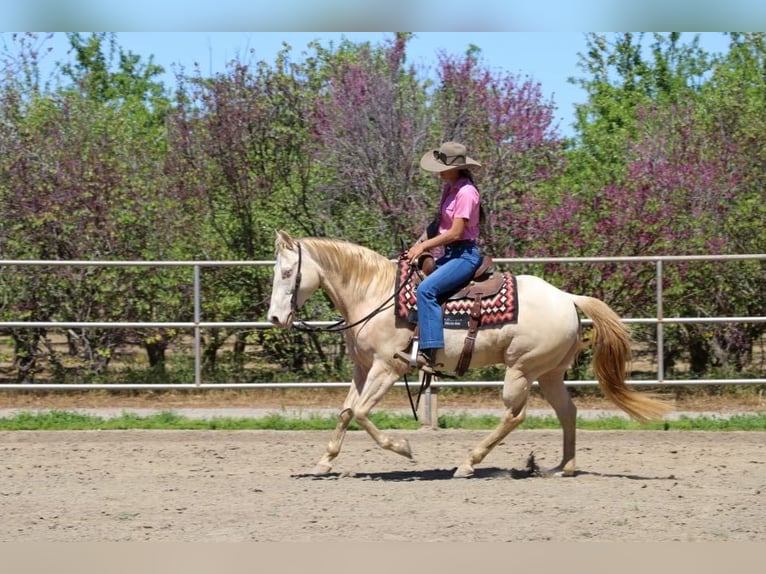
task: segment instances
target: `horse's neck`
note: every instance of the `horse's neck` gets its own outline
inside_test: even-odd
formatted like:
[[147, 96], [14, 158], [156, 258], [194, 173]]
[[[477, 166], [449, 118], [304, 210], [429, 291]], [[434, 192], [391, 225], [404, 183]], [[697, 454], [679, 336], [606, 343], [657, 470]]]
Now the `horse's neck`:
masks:
[[321, 287], [328, 297], [337, 311], [341, 314], [346, 321], [351, 320], [350, 315], [350, 311], [351, 307], [348, 302], [351, 299], [345, 291], [342, 281], [338, 278], [337, 274], [324, 272], [321, 282]]
[[352, 322], [360, 319], [382, 304], [390, 297], [393, 290], [393, 276], [389, 282], [374, 272], [374, 268], [365, 261], [356, 261], [352, 263], [357, 267], [353, 275], [349, 275], [347, 269], [336, 268], [323, 270], [321, 284], [323, 289], [341, 315], [348, 321]]

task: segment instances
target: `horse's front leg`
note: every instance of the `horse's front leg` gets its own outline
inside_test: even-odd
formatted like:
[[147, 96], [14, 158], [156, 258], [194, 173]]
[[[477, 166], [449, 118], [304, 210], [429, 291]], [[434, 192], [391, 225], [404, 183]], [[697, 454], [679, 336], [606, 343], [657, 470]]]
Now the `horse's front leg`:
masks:
[[353, 410], [350, 408], [344, 408], [339, 415], [337, 425], [322, 457], [313, 470], [311, 474], [319, 475], [326, 474], [330, 472], [332, 468], [332, 463], [340, 452], [346, 431], [353, 417]]
[[412, 454], [409, 442], [403, 438], [397, 439], [377, 428], [368, 417], [370, 412], [400, 376], [392, 367], [383, 362], [375, 362], [369, 373], [366, 384], [354, 409], [354, 416], [358, 422], [381, 448], [392, 451], [412, 460]]
[[354, 408], [359, 399], [359, 389], [364, 388], [368, 373], [368, 371], [358, 366], [354, 366], [353, 381], [345, 400], [343, 406], [342, 410], [338, 417], [338, 421], [324, 454], [311, 473], [319, 475], [330, 473], [334, 459], [339, 455], [346, 432], [349, 425], [353, 419], [354, 413]]

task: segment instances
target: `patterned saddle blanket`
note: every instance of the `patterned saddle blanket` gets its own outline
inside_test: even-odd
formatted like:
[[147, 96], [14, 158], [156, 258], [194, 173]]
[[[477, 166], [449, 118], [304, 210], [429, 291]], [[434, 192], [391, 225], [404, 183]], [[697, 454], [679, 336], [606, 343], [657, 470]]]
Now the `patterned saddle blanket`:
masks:
[[[481, 290], [481, 317], [478, 329], [490, 328], [509, 323], [516, 323], [518, 319], [518, 298], [516, 277], [508, 272], [492, 272], [487, 278], [480, 281], [474, 280], [471, 284], [448, 296], [442, 303], [444, 323], [444, 329], [468, 329], [471, 309], [475, 302], [474, 290]], [[396, 316], [412, 324], [417, 323], [416, 289], [421, 280], [417, 272], [410, 273], [410, 263], [406, 260], [399, 260], [395, 287], [397, 295], [394, 306]]]

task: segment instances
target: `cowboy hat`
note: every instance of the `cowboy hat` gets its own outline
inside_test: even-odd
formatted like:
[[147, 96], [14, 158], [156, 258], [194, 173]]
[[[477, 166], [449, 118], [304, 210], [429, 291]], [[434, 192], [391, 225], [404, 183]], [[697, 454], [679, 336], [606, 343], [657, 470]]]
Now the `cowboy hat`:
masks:
[[446, 142], [441, 145], [439, 149], [435, 149], [425, 153], [420, 160], [420, 165], [422, 169], [432, 172], [441, 172], [457, 168], [466, 169], [472, 167], [481, 167], [480, 163], [466, 155], [466, 147], [462, 144], [455, 142]]

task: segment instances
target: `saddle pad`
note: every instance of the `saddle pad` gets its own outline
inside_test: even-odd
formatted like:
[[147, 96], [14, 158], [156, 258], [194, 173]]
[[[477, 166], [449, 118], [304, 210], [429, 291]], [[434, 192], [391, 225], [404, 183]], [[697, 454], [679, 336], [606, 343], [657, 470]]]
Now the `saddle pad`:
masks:
[[[481, 303], [481, 316], [480, 329], [494, 327], [508, 323], [516, 323], [518, 319], [518, 299], [516, 277], [510, 273], [504, 272], [502, 286], [494, 296], [483, 297]], [[410, 276], [410, 265], [408, 261], [402, 259], [398, 264], [395, 289], [397, 294], [394, 307], [396, 316], [413, 324], [417, 323], [417, 313], [416, 288], [419, 281], [415, 272]], [[467, 298], [448, 300], [443, 306], [444, 329], [468, 329], [471, 308], [474, 302], [473, 298]]]

